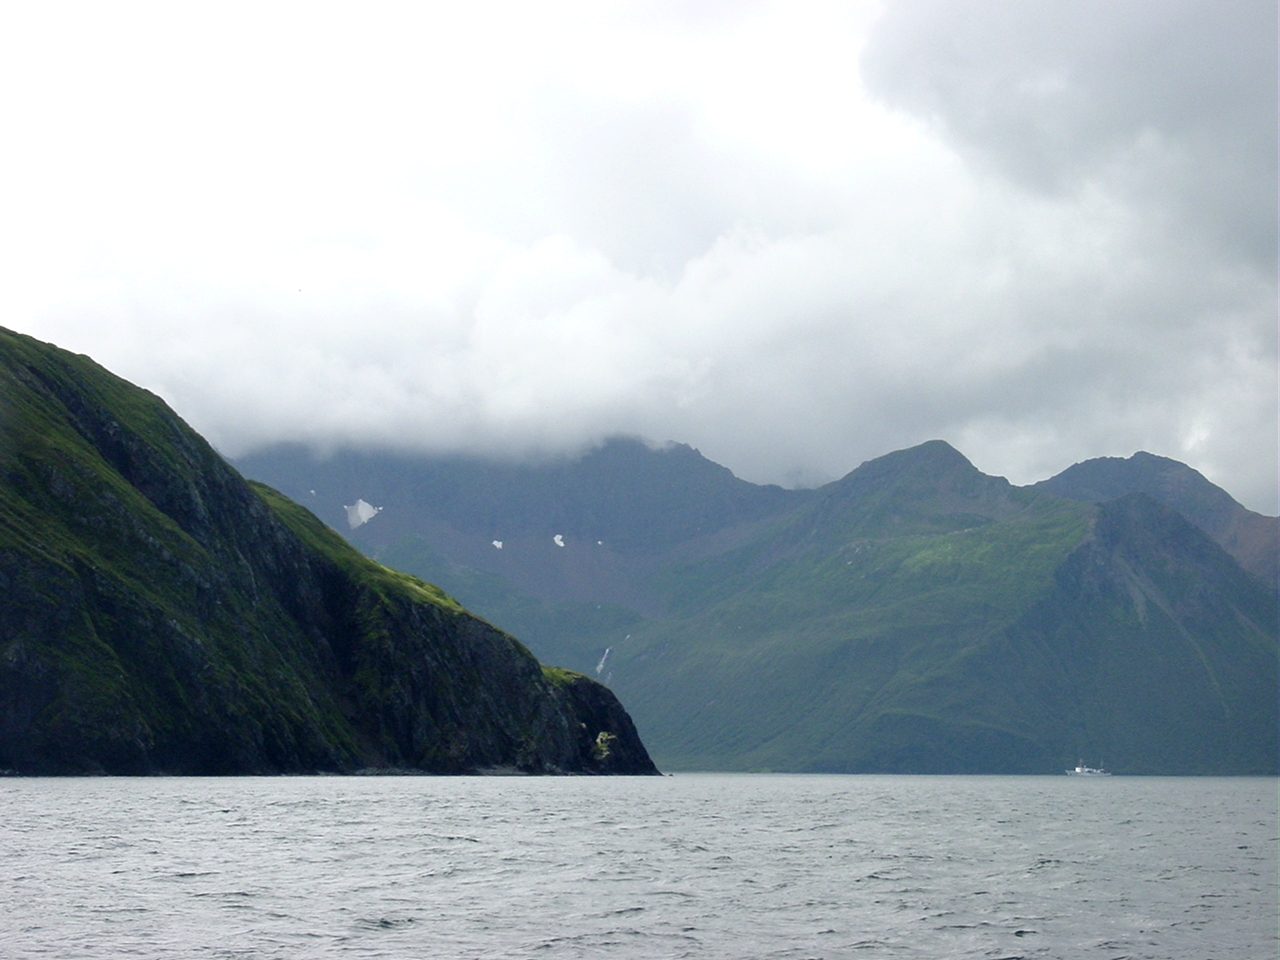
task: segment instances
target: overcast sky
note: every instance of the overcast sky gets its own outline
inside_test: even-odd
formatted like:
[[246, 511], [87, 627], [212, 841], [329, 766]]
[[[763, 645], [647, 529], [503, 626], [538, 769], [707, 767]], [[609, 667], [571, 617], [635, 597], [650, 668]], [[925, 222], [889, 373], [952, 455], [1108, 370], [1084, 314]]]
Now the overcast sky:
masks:
[[9, 5], [0, 17], [0, 323], [84, 353], [158, 394], [230, 456], [280, 440], [549, 455], [620, 433], [690, 443], [747, 479], [799, 485], [835, 478], [872, 457], [935, 437], [949, 440], [985, 471], [1030, 483], [1084, 458], [1146, 450], [1188, 461], [1253, 509], [1277, 512], [1276, 9], [1274, 1], [941, 0], [895, 3], [538, 3]]

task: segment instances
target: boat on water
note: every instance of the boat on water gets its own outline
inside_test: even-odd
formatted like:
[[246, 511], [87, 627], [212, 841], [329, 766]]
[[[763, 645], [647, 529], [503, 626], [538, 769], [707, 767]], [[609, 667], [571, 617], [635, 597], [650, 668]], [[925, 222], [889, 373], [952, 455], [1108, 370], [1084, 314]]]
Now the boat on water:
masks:
[[1112, 774], [1101, 767], [1097, 768], [1088, 767], [1082, 761], [1073, 769], [1065, 771], [1067, 775], [1072, 776], [1101, 777], [1111, 776]]

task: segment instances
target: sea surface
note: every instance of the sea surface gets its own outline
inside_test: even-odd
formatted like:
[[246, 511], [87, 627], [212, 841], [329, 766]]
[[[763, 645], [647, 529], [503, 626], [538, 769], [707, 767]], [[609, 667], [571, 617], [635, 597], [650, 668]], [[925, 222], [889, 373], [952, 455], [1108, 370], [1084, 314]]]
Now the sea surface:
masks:
[[1277, 783], [1276, 779], [691, 775], [654, 778], [377, 777], [0, 779], [0, 956], [7, 958], [685, 958], [1277, 958]]

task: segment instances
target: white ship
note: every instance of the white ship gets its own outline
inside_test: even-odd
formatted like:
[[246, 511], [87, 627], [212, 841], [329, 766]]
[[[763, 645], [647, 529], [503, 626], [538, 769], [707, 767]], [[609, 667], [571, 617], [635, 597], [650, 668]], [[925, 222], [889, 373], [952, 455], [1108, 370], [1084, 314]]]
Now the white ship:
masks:
[[1074, 769], [1065, 771], [1068, 776], [1085, 776], [1092, 777], [1111, 776], [1110, 772], [1106, 771], [1102, 767], [1096, 768], [1089, 767], [1081, 761]]

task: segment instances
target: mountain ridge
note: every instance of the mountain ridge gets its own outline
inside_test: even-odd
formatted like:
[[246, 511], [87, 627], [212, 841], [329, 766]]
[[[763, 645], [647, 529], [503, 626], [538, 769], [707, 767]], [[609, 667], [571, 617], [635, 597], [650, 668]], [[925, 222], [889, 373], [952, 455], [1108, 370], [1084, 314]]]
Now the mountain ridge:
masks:
[[[1276, 768], [1275, 679], [1275, 590], [1246, 571], [1199, 527], [1136, 490], [1102, 504], [988, 476], [942, 440], [872, 459], [818, 490], [777, 492], [698, 525], [693, 493], [678, 524], [669, 523], [647, 551], [619, 552], [603, 538], [552, 536], [553, 528], [496, 547], [474, 535], [470, 542], [429, 504], [389, 500], [386, 513], [347, 536], [373, 555], [442, 584], [527, 638], [540, 653], [605, 678], [627, 699], [663, 766], [687, 769], [764, 769], [921, 772], [1055, 772], [1101, 752], [1124, 772], [1175, 773], [1269, 772]], [[1216, 593], [1168, 587], [1167, 564], [1216, 584]], [[627, 474], [615, 474], [617, 486], [596, 492], [597, 504], [632, 496]], [[1216, 676], [1236, 718], [1225, 725], [1212, 709]], [[631, 442], [630, 452], [659, 472], [664, 454]], [[1149, 717], [1116, 708], [1108, 698], [1137, 699]], [[1187, 736], [1129, 735], [1152, 724]], [[1163, 679], [1136, 690], [1126, 671]], [[449, 470], [437, 460], [428, 467], [440, 483]], [[505, 468], [496, 467], [489, 480], [500, 491]], [[1204, 654], [1187, 660], [1189, 635]]]
[[1193, 468], [1174, 460], [1140, 451], [1127, 458], [1107, 457], [1088, 460], [1075, 464], [1051, 478], [1030, 486], [1061, 496], [1084, 501], [1104, 501], [1132, 493], [1145, 493], [1178, 511], [1207, 533], [1237, 559], [1243, 567], [1270, 583], [1277, 583], [1278, 520], [1247, 509]]

